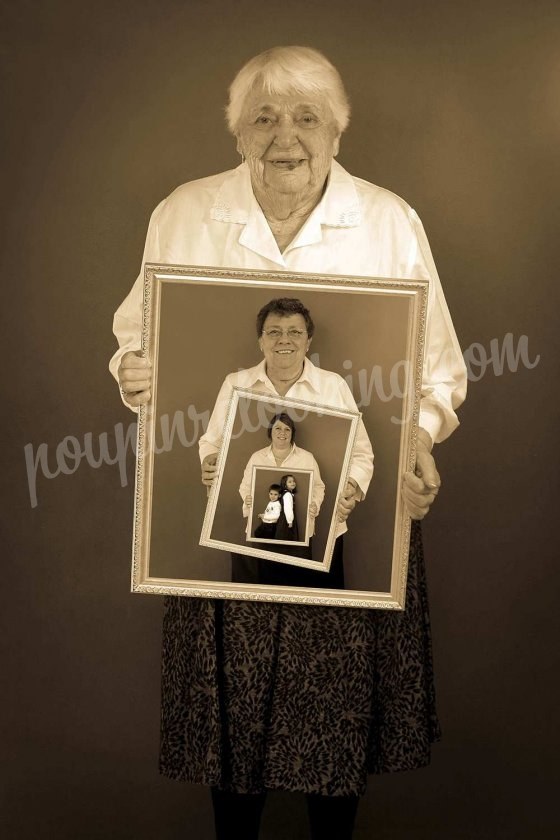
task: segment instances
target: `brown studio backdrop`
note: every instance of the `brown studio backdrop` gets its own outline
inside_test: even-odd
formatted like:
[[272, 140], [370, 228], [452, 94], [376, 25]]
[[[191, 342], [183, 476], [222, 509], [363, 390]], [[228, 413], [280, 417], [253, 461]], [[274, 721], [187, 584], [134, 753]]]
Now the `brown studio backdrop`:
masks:
[[[557, 38], [560, 11], [556, 2], [419, 2], [284, 3], [280, 15], [255, 2], [136, 2], [81, 4], [57, 0], [48, 5], [2, 3], [4, 186], [3, 246], [5, 374], [11, 394], [4, 417], [5, 531], [3, 668], [4, 836], [12, 838], [212, 837], [207, 791], [170, 783], [157, 776], [160, 600], [128, 595], [134, 459], [127, 459], [128, 486], [121, 487], [118, 463], [92, 468], [83, 460], [72, 474], [36, 478], [38, 505], [31, 509], [23, 447], [46, 443], [51, 472], [56, 472], [56, 446], [69, 434], [82, 446], [89, 432], [95, 445], [104, 432], [113, 454], [120, 428], [132, 422], [106, 372], [112, 313], [132, 283], [139, 264], [149, 212], [178, 183], [225, 169], [238, 162], [223, 125], [224, 92], [236, 69], [250, 56], [273, 43], [307, 42], [324, 50], [339, 67], [352, 97], [353, 119], [338, 159], [350, 172], [394, 190], [414, 206], [424, 221], [463, 348], [478, 343], [471, 368], [475, 376], [456, 436], [437, 450], [445, 486], [425, 528], [440, 711], [446, 736], [427, 771], [373, 780], [360, 812], [357, 837], [389, 838], [527, 838], [557, 834], [554, 719], [556, 712], [558, 610], [556, 602], [557, 378], [558, 136], [560, 131]], [[305, 819], [300, 800], [275, 796], [265, 816], [266, 838], [305, 837]], [[527, 336], [532, 365], [484, 363], [493, 343], [502, 348], [506, 335]]]

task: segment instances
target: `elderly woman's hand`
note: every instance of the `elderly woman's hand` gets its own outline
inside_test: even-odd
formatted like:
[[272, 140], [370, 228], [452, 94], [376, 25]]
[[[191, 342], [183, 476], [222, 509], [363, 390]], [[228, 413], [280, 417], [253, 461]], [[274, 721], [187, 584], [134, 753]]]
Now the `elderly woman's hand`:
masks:
[[312, 502], [309, 506], [309, 515], [313, 518], [317, 517], [318, 513], [318, 507], [316, 503], [317, 502]]
[[206, 456], [203, 460], [201, 466], [201, 476], [202, 482], [205, 486], [210, 487], [215, 479], [217, 470], [216, 466], [217, 460], [217, 454], [212, 454]]
[[426, 431], [420, 428], [418, 432], [417, 443], [416, 468], [415, 473], [405, 473], [403, 479], [402, 492], [408, 514], [413, 519], [420, 520], [425, 517], [438, 493], [441, 484], [441, 480], [436, 468], [435, 461], [430, 451], [432, 443], [430, 436]]
[[355, 507], [360, 498], [360, 492], [357, 484], [353, 479], [349, 479], [346, 484], [343, 494], [340, 496], [337, 509], [337, 517], [339, 522], [344, 522], [348, 517]]
[[151, 396], [151, 389], [152, 367], [148, 359], [142, 355], [142, 351], [129, 351], [123, 355], [117, 373], [122, 394], [126, 403], [132, 407], [138, 407], [147, 403]]

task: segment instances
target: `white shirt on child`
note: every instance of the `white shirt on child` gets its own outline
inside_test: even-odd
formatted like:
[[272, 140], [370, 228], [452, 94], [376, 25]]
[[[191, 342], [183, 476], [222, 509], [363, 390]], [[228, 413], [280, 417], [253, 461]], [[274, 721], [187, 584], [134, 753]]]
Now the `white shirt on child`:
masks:
[[274, 501], [270, 501], [267, 506], [262, 518], [262, 523], [268, 523], [272, 524], [277, 522], [280, 516], [281, 512], [281, 504], [279, 500]]

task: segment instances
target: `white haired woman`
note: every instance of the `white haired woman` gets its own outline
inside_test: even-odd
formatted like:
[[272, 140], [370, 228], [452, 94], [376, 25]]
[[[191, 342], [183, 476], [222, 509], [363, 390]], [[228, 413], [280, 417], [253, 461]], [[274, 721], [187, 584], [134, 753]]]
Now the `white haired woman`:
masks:
[[[420, 767], [429, 761], [430, 745], [439, 735], [435, 713], [429, 624], [420, 533], [416, 525], [411, 538], [406, 608], [402, 613], [380, 611], [181, 598], [167, 598], [164, 625], [161, 771], [171, 777], [212, 786], [217, 837], [256, 838], [265, 794], [270, 788], [302, 792], [307, 795], [312, 837], [351, 838], [358, 797], [364, 792], [368, 774]], [[403, 476], [403, 494], [412, 519], [422, 520], [436, 497], [441, 483], [430, 451], [459, 425], [455, 412], [466, 394], [466, 371], [425, 234], [416, 213], [396, 195], [350, 175], [334, 159], [349, 118], [348, 101], [338, 72], [322, 54], [307, 47], [277, 47], [250, 59], [231, 85], [227, 117], [243, 161], [236, 169], [180, 186], [154, 210], [148, 232], [143, 261], [274, 270], [429, 279], [430, 283], [416, 472]], [[110, 363], [125, 402], [133, 408], [150, 399], [151, 365], [140, 353], [143, 271], [115, 316], [114, 328], [120, 347]], [[290, 370], [271, 385], [276, 393], [288, 396], [303, 372]], [[342, 517], [350, 514], [360, 494], [351, 486], [341, 501]], [[212, 480], [212, 463], [206, 463], [205, 481]]]

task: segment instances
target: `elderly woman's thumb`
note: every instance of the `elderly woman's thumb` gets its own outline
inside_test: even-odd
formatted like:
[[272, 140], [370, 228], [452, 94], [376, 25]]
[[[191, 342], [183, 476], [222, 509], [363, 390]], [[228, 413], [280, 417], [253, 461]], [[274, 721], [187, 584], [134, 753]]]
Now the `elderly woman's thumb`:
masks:
[[431, 490], [437, 492], [441, 484], [441, 480], [435, 464], [433, 456], [426, 449], [419, 448], [417, 453], [416, 468], [416, 473], [422, 480], [425, 486]]

